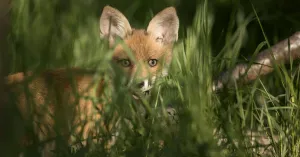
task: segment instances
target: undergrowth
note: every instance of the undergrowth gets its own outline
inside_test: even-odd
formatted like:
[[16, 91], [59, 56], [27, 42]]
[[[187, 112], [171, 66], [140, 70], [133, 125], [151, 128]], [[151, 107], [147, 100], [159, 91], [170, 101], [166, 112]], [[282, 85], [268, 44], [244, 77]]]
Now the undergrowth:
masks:
[[[107, 43], [99, 38], [99, 16], [94, 12], [101, 12], [102, 6], [91, 0], [85, 1], [53, 1], [31, 0], [29, 1], [13, 1], [12, 14], [13, 23], [10, 37], [12, 62], [11, 73], [30, 70], [38, 73], [43, 70], [64, 67], [77, 67], [96, 70], [100, 77], [113, 82], [114, 88], [109, 88], [105, 91], [107, 98], [92, 98], [95, 102], [100, 101], [108, 102], [103, 113], [103, 121], [110, 122], [116, 122], [113, 112], [118, 111], [121, 128], [115, 128], [118, 132], [118, 139], [110, 151], [105, 150], [103, 142], [93, 142], [85, 148], [77, 148], [70, 152], [60, 148], [56, 152], [62, 156], [147, 156], [162, 156], [166, 157], [183, 156], [257, 156], [258, 148], [272, 148], [270, 156], [299, 156], [300, 145], [299, 132], [299, 68], [293, 63], [289, 66], [279, 65], [277, 70], [270, 75], [259, 78], [249, 85], [239, 86], [216, 93], [212, 92], [212, 82], [215, 76], [241, 62], [248, 61], [239, 57], [249, 35], [248, 25], [258, 25], [262, 34], [264, 34], [264, 27], [259, 21], [260, 19], [253, 4], [251, 13], [245, 14], [242, 9], [236, 8], [228, 23], [227, 29], [223, 30], [223, 43], [220, 49], [214, 48], [212, 35], [215, 19], [213, 5], [206, 0], [198, 3], [196, 11], [192, 24], [181, 30], [181, 37], [175, 46], [171, 68], [168, 76], [160, 80], [153, 90], [150, 99], [145, 99], [142, 104], [145, 109], [144, 113], [150, 115], [146, 121], [141, 115], [139, 108], [141, 104], [136, 104], [128, 95], [130, 89], [122, 86], [124, 80], [121, 74], [111, 63], [112, 50], [108, 50]], [[250, 138], [260, 131], [264, 132], [263, 136], [271, 141], [268, 145], [251, 144]], [[269, 39], [265, 36], [264, 40], [254, 48], [251, 57], [270, 45]], [[139, 4], [135, 3], [126, 11], [127, 15], [132, 15]], [[166, 110], [171, 108], [176, 109], [176, 116], [170, 116]], [[105, 137], [104, 141], [112, 136], [110, 133], [103, 133], [99, 132], [99, 136]], [[164, 140], [164, 147], [159, 147], [160, 140]], [[132, 126], [128, 125], [127, 119], [131, 121]], [[148, 18], [154, 15], [149, 11]], [[107, 101], [108, 97], [112, 97], [112, 101]], [[36, 150], [30, 148], [26, 151]], [[126, 17], [131, 21], [132, 17]], [[101, 74], [113, 74], [107, 76]]]

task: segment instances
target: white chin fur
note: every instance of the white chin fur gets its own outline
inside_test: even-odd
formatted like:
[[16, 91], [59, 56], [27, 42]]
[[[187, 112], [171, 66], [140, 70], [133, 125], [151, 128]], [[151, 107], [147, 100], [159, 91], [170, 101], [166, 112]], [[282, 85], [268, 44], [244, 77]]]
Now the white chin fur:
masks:
[[[148, 79], [144, 80], [144, 85], [141, 89], [142, 93], [143, 92], [147, 91], [151, 89], [153, 84], [154, 84], [157, 78], [157, 76], [153, 76], [151, 79], [151, 81], [150, 83]], [[168, 70], [166, 69], [165, 68], [162, 72], [161, 76], [159, 77], [164, 77], [168, 75]]]
[[144, 84], [142, 88], [141, 89], [142, 92], [144, 92], [150, 89], [151, 85], [150, 87], [149, 80], [147, 79], [143, 81]]
[[[150, 88], [154, 87], [152, 86], [155, 82], [158, 77], [164, 77], [168, 75], [168, 70], [166, 67], [164, 70], [163, 68], [161, 75], [159, 76], [152, 76], [151, 79], [145, 79], [143, 82], [143, 86], [139, 89], [141, 93], [142, 92], [143, 93], [148, 91], [152, 89]], [[134, 79], [132, 77], [127, 85], [129, 86], [132, 85]]]

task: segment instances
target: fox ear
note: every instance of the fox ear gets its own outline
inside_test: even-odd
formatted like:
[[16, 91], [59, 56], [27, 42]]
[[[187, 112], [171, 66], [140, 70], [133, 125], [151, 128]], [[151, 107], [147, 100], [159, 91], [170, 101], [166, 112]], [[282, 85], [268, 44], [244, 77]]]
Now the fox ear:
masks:
[[127, 34], [131, 33], [132, 31], [131, 27], [126, 17], [118, 10], [109, 6], [105, 6], [103, 9], [100, 19], [100, 36], [103, 38], [108, 38], [111, 45], [114, 41], [116, 36], [118, 36], [123, 39], [125, 38]]
[[177, 10], [173, 7], [169, 7], [167, 8], [166, 8], [154, 16], [150, 22], [147, 28], [147, 32], [151, 34], [157, 42], [161, 42], [165, 44], [168, 44], [177, 41], [178, 37], [179, 21], [176, 11]]

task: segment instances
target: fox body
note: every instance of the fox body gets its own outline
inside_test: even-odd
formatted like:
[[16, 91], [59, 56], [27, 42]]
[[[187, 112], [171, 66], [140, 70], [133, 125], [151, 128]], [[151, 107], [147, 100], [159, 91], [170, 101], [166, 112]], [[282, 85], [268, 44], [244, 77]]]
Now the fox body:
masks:
[[[9, 91], [17, 94], [16, 104], [23, 118], [33, 123], [35, 136], [39, 142], [53, 139], [58, 133], [65, 136], [66, 141], [71, 141], [69, 134], [73, 129], [85, 139], [99, 128], [95, 128], [95, 122], [101, 118], [99, 111], [106, 105], [99, 103], [95, 104], [90, 100], [81, 98], [77, 99], [75, 92], [80, 96], [92, 96], [101, 97], [102, 92], [108, 83], [101, 80], [94, 79], [94, 72], [82, 73], [83, 70], [75, 69], [60, 69], [44, 71], [36, 76], [30, 73], [24, 73], [24, 72], [12, 74], [6, 77], [6, 83]], [[175, 8], [169, 7], [163, 10], [153, 17], [146, 29], [133, 29], [124, 15], [119, 11], [109, 6], [105, 6], [100, 17], [100, 36], [109, 42], [110, 48], [114, 49], [114, 53], [112, 58], [123, 70], [128, 78], [130, 84], [138, 88], [143, 92], [148, 92], [156, 78], [167, 74], [167, 69], [171, 62], [173, 45], [178, 37], [179, 20], [177, 16]], [[49, 152], [52, 145], [45, 145], [44, 152], [44, 156], [51, 156]], [[119, 38], [124, 44], [116, 42]], [[133, 55], [128, 55], [127, 50]]]

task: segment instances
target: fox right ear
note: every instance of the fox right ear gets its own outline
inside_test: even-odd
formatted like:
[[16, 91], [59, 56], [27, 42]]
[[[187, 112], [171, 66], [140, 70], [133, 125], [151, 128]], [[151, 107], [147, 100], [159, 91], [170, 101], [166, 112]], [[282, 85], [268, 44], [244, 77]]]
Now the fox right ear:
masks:
[[100, 19], [100, 37], [104, 38], [108, 38], [110, 44], [113, 44], [116, 36], [118, 36], [123, 39], [125, 38], [127, 34], [131, 33], [132, 31], [131, 27], [126, 17], [118, 10], [109, 6], [105, 6], [103, 9]]
[[174, 42], [178, 39], [179, 21], [176, 11], [177, 10], [173, 7], [168, 7], [163, 10], [155, 15], [149, 23], [148, 27], [147, 28], [147, 32], [149, 32], [154, 38], [157, 42], [165, 43], [169, 44]]

